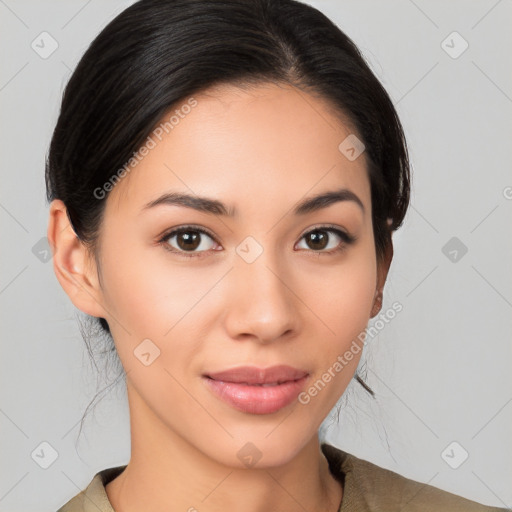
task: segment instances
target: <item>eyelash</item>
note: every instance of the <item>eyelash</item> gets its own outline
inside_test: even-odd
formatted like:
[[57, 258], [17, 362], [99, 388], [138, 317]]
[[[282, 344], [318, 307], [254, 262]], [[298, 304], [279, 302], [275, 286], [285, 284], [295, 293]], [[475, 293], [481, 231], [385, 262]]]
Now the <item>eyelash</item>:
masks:
[[[191, 231], [198, 232], [206, 235], [212, 239], [215, 243], [218, 243], [212, 233], [200, 227], [192, 225], [187, 225], [173, 230], [164, 234], [158, 241], [158, 244], [162, 245], [164, 249], [172, 253], [177, 254], [186, 258], [201, 258], [208, 251], [190, 252], [177, 250], [169, 245], [169, 239], [184, 232]], [[311, 249], [305, 250], [318, 256], [325, 255], [331, 256], [339, 253], [345, 250], [347, 246], [353, 244], [358, 238], [345, 232], [333, 226], [326, 225], [317, 227], [308, 231], [301, 236], [300, 240], [313, 232], [322, 231], [333, 233], [339, 237], [342, 241], [338, 247], [329, 251], [316, 251]]]

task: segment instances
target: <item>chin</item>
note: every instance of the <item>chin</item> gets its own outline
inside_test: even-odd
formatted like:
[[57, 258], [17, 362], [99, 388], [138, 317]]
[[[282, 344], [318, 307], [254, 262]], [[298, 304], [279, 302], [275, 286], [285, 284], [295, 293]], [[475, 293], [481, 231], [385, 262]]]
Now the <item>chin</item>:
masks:
[[313, 432], [307, 437], [297, 431], [294, 436], [282, 423], [281, 427], [274, 425], [272, 429], [257, 432], [245, 431], [243, 435], [238, 435], [225, 445], [218, 443], [212, 454], [210, 445], [205, 453], [215, 460], [224, 465], [230, 467], [249, 469], [264, 469], [275, 468], [284, 466], [294, 459], [297, 455], [317, 434]]

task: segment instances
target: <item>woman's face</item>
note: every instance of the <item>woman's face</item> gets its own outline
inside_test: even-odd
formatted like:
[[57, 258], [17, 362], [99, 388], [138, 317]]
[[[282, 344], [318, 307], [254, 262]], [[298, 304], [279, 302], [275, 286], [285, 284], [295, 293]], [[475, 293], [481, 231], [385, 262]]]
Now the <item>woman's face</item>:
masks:
[[[354, 375], [361, 354], [359, 337], [372, 314], [378, 276], [372, 225], [370, 189], [364, 153], [354, 160], [349, 138], [340, 150], [339, 145], [352, 133], [323, 101], [296, 89], [268, 84], [245, 90], [224, 86], [194, 96], [196, 106], [180, 110], [179, 121], [163, 135], [135, 167], [110, 191], [100, 234], [98, 301], [103, 308], [97, 314], [107, 319], [126, 373], [131, 412], [132, 436], [148, 435], [157, 440], [172, 438], [229, 466], [247, 464], [246, 454], [258, 458], [260, 467], [286, 463], [310, 441]], [[230, 380], [250, 380], [245, 374], [213, 379], [207, 376], [244, 366], [265, 369], [283, 364], [297, 370], [297, 374], [267, 375], [269, 386], [226, 383]], [[319, 201], [296, 212], [298, 207], [325, 193], [341, 193], [339, 199]], [[170, 194], [187, 195], [190, 199], [173, 202]], [[170, 232], [191, 225], [181, 235]], [[216, 201], [213, 206], [198, 198]], [[277, 386], [275, 380], [289, 380]]]

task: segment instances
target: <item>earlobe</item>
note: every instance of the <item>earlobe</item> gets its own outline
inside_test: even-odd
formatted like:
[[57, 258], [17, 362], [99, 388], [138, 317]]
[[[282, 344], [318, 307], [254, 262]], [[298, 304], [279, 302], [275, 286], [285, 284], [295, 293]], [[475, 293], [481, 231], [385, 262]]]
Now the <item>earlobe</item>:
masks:
[[377, 290], [375, 294], [375, 296], [370, 317], [372, 318], [376, 316], [380, 311], [382, 307], [383, 294], [382, 290]]
[[373, 305], [371, 313], [371, 318], [375, 317], [380, 311], [382, 307], [383, 297], [383, 290], [393, 256], [393, 247], [391, 238], [390, 236], [389, 242], [382, 257], [378, 262], [377, 267], [377, 276], [376, 291]]
[[101, 303], [102, 297], [98, 279], [96, 265], [86, 246], [76, 235], [69, 220], [66, 207], [61, 200], [53, 200], [50, 206], [47, 237], [53, 253], [53, 266], [56, 276], [62, 287], [76, 307], [85, 313], [98, 317], [105, 317], [105, 311]]

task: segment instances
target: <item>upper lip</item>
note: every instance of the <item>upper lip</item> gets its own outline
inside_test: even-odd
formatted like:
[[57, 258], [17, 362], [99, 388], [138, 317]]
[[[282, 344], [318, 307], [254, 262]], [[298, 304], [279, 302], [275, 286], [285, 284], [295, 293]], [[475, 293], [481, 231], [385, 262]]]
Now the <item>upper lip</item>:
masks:
[[207, 374], [206, 376], [216, 380], [235, 383], [244, 383], [252, 385], [261, 384], [279, 383], [296, 380], [305, 377], [308, 373], [302, 370], [285, 365], [280, 365], [263, 369], [255, 367], [245, 366], [237, 367], [229, 370]]

